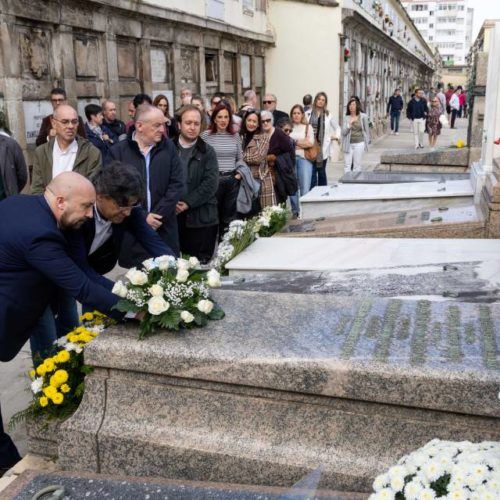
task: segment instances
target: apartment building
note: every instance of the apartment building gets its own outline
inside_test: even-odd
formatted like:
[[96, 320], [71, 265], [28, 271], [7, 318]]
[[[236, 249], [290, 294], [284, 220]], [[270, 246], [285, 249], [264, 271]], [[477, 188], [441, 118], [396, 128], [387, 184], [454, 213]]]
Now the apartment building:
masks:
[[414, 24], [419, 30], [423, 37], [429, 44], [438, 49], [443, 59], [443, 65], [464, 65], [472, 42], [473, 9], [468, 6], [468, 0], [458, 0], [454, 1], [446, 0], [403, 0], [402, 2]]

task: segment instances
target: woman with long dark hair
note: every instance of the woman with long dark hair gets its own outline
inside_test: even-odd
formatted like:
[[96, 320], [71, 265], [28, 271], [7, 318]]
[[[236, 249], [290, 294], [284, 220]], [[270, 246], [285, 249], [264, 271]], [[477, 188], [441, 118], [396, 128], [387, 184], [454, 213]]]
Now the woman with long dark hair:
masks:
[[174, 139], [178, 134], [177, 124], [174, 117], [170, 116], [169, 107], [169, 102], [166, 96], [162, 94], [160, 94], [155, 97], [153, 101], [153, 105], [162, 111], [164, 115], [167, 120], [165, 123], [165, 131], [164, 135], [169, 138]]
[[259, 200], [255, 203], [251, 211], [246, 216], [251, 216], [256, 214], [261, 208], [276, 204], [276, 197], [271, 173], [271, 169], [268, 165], [266, 160], [269, 147], [269, 134], [262, 133], [261, 126], [260, 113], [253, 109], [249, 109], [243, 116], [241, 131], [241, 135], [243, 151], [243, 158], [246, 164], [250, 167], [253, 177], [259, 180], [261, 185]]
[[317, 186], [323, 186], [327, 185], [326, 165], [330, 154], [330, 145], [333, 140], [339, 140], [339, 126], [330, 114], [327, 108], [328, 98], [326, 92], [318, 92], [314, 99], [312, 108], [309, 114], [309, 122], [313, 128], [315, 137], [321, 147], [313, 167], [311, 188]]
[[362, 161], [363, 153], [368, 150], [368, 146], [371, 140], [370, 138], [369, 123], [367, 115], [361, 111], [361, 106], [359, 101], [355, 99], [351, 99], [347, 105], [346, 112], [342, 129], [342, 147], [344, 154], [344, 172], [348, 172], [352, 170], [357, 171], [362, 169]]
[[215, 108], [211, 116], [209, 129], [201, 135], [202, 139], [213, 147], [216, 153], [219, 169], [219, 183], [217, 195], [219, 218], [219, 238], [221, 238], [231, 221], [235, 219], [237, 214], [237, 199], [239, 188], [240, 175], [236, 171], [237, 166], [243, 162], [243, 154], [241, 144], [240, 136], [234, 131], [232, 121], [232, 111], [229, 105], [221, 101]]

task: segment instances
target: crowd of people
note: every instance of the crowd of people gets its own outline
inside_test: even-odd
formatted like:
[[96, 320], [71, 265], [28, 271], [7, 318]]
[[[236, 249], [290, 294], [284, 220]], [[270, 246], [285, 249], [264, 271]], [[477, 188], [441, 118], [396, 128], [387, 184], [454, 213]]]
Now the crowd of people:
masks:
[[[435, 147], [443, 126], [450, 124], [451, 129], [455, 128], [457, 118], [467, 118], [467, 95], [462, 86], [453, 87], [450, 83], [445, 93], [443, 89], [443, 84], [439, 84], [436, 88], [431, 86], [430, 90], [416, 88], [411, 94], [411, 98], [406, 107], [406, 115], [412, 125], [414, 137], [415, 149], [424, 148], [424, 134], [427, 133], [431, 150]], [[399, 135], [399, 124], [401, 113], [404, 108], [404, 102], [401, 93], [401, 89], [397, 88], [389, 99], [387, 105], [387, 115], [390, 119], [391, 134]]]

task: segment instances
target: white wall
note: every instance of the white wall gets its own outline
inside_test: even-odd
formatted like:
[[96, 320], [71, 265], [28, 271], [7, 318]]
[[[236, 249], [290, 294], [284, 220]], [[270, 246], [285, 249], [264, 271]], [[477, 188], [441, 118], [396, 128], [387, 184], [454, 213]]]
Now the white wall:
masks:
[[329, 98], [328, 107], [337, 119], [339, 96], [340, 47], [339, 33], [342, 31], [340, 7], [326, 7], [305, 3], [286, 0], [270, 0], [269, 5], [269, 20], [275, 36], [276, 47], [268, 50], [266, 54], [266, 90], [276, 95], [278, 99], [278, 108], [288, 113], [294, 104], [302, 104], [302, 97], [308, 93], [314, 96], [319, 91], [325, 91]]
[[259, 11], [253, 11], [253, 16], [244, 14], [242, 0], [143, 0], [143, 2], [160, 8], [176, 10], [206, 19], [210, 12], [214, 12], [218, 9], [209, 9], [208, 5], [211, 1], [220, 4], [218, 10], [224, 13], [224, 18], [219, 20], [229, 25], [255, 32], [263, 34], [267, 32], [267, 18], [266, 13]]

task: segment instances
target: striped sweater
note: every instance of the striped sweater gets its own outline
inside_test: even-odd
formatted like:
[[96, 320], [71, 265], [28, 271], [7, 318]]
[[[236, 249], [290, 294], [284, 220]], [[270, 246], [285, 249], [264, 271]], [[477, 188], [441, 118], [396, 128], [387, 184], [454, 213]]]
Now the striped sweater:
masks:
[[229, 172], [235, 170], [238, 164], [243, 163], [243, 156], [241, 144], [241, 140], [238, 134], [233, 135], [226, 132], [211, 133], [209, 130], [202, 133], [201, 138], [207, 143], [213, 147], [216, 153], [220, 172]]

